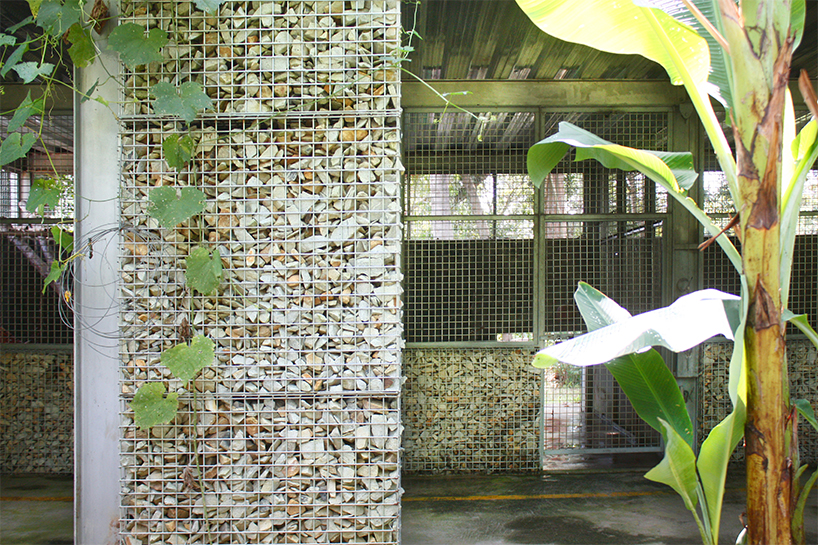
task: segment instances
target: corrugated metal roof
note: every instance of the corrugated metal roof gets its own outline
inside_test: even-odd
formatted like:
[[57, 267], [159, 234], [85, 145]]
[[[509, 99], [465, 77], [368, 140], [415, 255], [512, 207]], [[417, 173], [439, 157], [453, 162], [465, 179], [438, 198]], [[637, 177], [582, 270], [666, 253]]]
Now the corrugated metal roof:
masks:
[[[640, 56], [626, 56], [603, 53], [587, 47], [563, 42], [541, 32], [522, 11], [514, 0], [424, 0], [418, 3], [403, 2], [403, 26], [407, 31], [413, 29], [422, 39], [414, 38], [411, 44], [415, 49], [406, 68], [426, 80], [444, 79], [448, 80], [571, 79], [612, 79], [625, 80], [666, 79], [666, 74], [660, 66]], [[817, 0], [807, 0], [807, 27], [802, 44], [794, 57], [793, 73], [796, 78], [801, 68], [806, 68], [814, 79], [818, 75], [817, 34], [818, 6]]]

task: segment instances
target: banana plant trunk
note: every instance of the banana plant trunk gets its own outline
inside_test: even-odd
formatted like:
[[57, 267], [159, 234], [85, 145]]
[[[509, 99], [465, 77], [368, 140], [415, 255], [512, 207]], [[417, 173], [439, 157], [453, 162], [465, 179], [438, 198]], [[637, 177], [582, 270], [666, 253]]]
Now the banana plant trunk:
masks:
[[740, 224], [744, 272], [746, 276], [749, 305], [745, 341], [747, 380], [746, 463], [748, 544], [753, 545], [790, 545], [792, 541], [791, 517], [793, 504], [793, 444], [785, 348], [785, 327], [782, 321], [779, 202], [782, 155], [782, 122], [794, 40], [789, 32], [790, 2], [765, 0], [743, 1], [739, 9], [732, 0], [720, 0], [734, 85], [732, 120], [734, 130], [740, 201]]

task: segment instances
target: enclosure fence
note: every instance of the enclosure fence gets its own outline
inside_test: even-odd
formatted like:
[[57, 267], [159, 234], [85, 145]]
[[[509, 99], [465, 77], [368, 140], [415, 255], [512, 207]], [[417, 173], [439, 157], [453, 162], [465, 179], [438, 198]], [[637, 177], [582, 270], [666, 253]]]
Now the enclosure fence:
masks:
[[[55, 241], [52, 229], [58, 227], [71, 233], [73, 225], [73, 194], [71, 187], [73, 168], [73, 117], [69, 115], [45, 115], [41, 127], [39, 117], [29, 119], [22, 132], [36, 132], [41, 136], [26, 156], [0, 168], [0, 313], [0, 473], [71, 473], [73, 469], [73, 313], [71, 309], [72, 282], [70, 272], [46, 287], [44, 283], [54, 261], [68, 256]], [[62, 187], [66, 190], [56, 206], [45, 205], [40, 214], [26, 209], [33, 186], [43, 187]], [[5, 137], [11, 116], [0, 116], [0, 137]]]
[[[667, 150], [668, 116], [666, 112], [608, 112], [510, 111], [498, 110], [470, 113], [409, 110], [404, 117], [404, 153], [406, 168], [404, 187], [405, 333], [408, 346], [404, 353], [406, 388], [404, 408], [407, 471], [432, 472], [532, 470], [542, 466], [531, 445], [549, 456], [575, 452], [623, 452], [659, 449], [659, 436], [641, 421], [605, 369], [575, 371], [561, 367], [542, 375], [527, 368], [534, 348], [572, 337], [585, 329], [571, 297], [579, 280], [590, 283], [636, 314], [657, 307], [663, 298], [667, 196], [643, 176], [605, 169], [595, 163], [563, 161], [535, 192], [527, 176], [525, 155], [532, 144], [555, 131], [559, 121], [570, 121], [616, 143]], [[485, 390], [499, 392], [508, 387], [513, 392], [526, 392], [522, 407], [515, 395], [501, 396], [473, 414], [474, 426], [465, 426], [462, 420]], [[460, 370], [452, 376], [453, 362], [461, 362]]]

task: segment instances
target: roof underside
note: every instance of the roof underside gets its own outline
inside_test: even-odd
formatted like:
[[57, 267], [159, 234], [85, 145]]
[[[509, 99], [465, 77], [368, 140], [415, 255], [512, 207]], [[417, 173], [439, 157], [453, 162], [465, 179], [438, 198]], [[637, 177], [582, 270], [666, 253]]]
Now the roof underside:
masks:
[[[413, 38], [411, 44], [415, 49], [406, 68], [424, 79], [466, 80], [561, 79], [662, 80], [668, 77], [660, 66], [642, 57], [608, 54], [583, 46], [560, 41], [541, 32], [522, 11], [514, 0], [423, 0], [423, 2], [403, 2], [403, 25], [406, 30], [414, 30], [419, 37]], [[807, 0], [807, 7], [805, 36], [793, 59], [792, 73], [797, 77], [801, 69], [806, 69], [814, 79], [818, 74], [818, 8], [818, 0]]]

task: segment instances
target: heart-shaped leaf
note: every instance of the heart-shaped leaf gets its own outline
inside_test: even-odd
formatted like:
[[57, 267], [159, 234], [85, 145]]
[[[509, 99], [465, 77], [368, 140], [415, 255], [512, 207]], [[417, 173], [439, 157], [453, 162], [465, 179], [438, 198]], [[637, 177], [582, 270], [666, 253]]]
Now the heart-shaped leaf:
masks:
[[212, 364], [215, 358], [214, 349], [215, 345], [212, 340], [202, 335], [193, 336], [190, 345], [182, 343], [162, 352], [160, 358], [162, 363], [167, 366], [176, 377], [183, 381], [185, 385], [195, 377], [197, 373], [205, 367]]
[[97, 54], [93, 39], [89, 28], [84, 28], [79, 24], [75, 24], [69, 29], [68, 36], [68, 41], [72, 44], [68, 51], [74, 65], [81, 68], [86, 67], [93, 63]]
[[7, 127], [8, 133], [13, 133], [23, 126], [28, 119], [32, 116], [42, 114], [44, 110], [44, 102], [43, 97], [32, 101], [30, 91], [29, 91], [26, 98], [22, 101], [15, 111], [14, 114]]
[[146, 36], [146, 27], [133, 23], [125, 23], [114, 28], [110, 35], [108, 48], [118, 52], [123, 63], [130, 68], [162, 60], [162, 55], [159, 51], [169, 40], [167, 32], [158, 28], [152, 28]]
[[191, 288], [205, 295], [210, 295], [215, 291], [221, 281], [222, 275], [222, 265], [220, 255], [218, 249], [215, 249], [212, 255], [206, 248], [200, 247], [194, 247], [186, 261], [186, 269], [185, 276], [187, 285]]
[[178, 394], [174, 392], [164, 395], [166, 390], [162, 382], [145, 383], [138, 389], [130, 405], [134, 411], [134, 423], [139, 428], [145, 430], [157, 425], [168, 424], [176, 416], [178, 404]]
[[179, 189], [165, 186], [156, 188], [152, 190], [149, 197], [151, 204], [148, 212], [150, 216], [158, 220], [162, 227], [170, 229], [204, 210], [206, 197], [204, 193], [196, 188], [186, 187]]
[[190, 160], [196, 147], [196, 144], [188, 133], [182, 136], [176, 135], [172, 135], [166, 138], [162, 144], [165, 160], [170, 167], [177, 170], [182, 170]]
[[53, 210], [56, 208], [60, 201], [64, 188], [57, 180], [51, 179], [35, 179], [32, 184], [29, 196], [26, 203], [26, 209], [28, 212], [35, 213], [42, 216], [46, 206]]
[[180, 117], [189, 123], [195, 119], [199, 110], [208, 108], [212, 106], [212, 101], [204, 91], [201, 85], [195, 82], [188, 81], [182, 84], [177, 91], [176, 87], [166, 82], [160, 82], [151, 87], [151, 93], [156, 99], [153, 105], [154, 111], [158, 114], [174, 115]]
[[36, 134], [32, 133], [28, 133], [22, 134], [18, 132], [9, 135], [0, 145], [0, 166], [10, 163], [25, 156], [31, 148], [36, 140]]
[[44, 76], [50, 76], [56, 65], [49, 63], [38, 64], [37, 62], [30, 61], [17, 64], [13, 68], [23, 81], [24, 84], [28, 84], [34, 81], [37, 77]]

